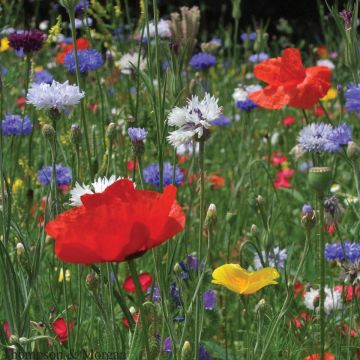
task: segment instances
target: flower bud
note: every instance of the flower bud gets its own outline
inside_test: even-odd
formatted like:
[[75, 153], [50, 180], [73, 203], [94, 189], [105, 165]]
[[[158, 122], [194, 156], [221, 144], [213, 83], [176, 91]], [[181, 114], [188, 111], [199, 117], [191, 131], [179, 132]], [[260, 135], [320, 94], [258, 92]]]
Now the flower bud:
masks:
[[259, 194], [256, 198], [256, 201], [259, 206], [263, 205], [265, 202], [264, 198], [260, 195]]
[[59, 1], [62, 6], [65, 7], [68, 12], [74, 12], [74, 10], [78, 2], [78, 0], [61, 0]]
[[324, 212], [325, 219], [325, 223], [328, 225], [334, 225], [338, 224], [341, 220], [343, 212], [344, 211], [339, 202], [336, 196], [332, 196], [326, 198], [323, 205], [324, 206], [325, 214]]
[[256, 224], [252, 224], [251, 227], [250, 232], [251, 230], [251, 232], [255, 237], [258, 233], [258, 226], [257, 228]]
[[23, 244], [21, 243], [17, 243], [16, 248], [17, 255], [20, 256], [24, 254], [25, 253], [25, 249]]
[[309, 230], [313, 228], [316, 224], [316, 219], [315, 212], [310, 204], [305, 204], [302, 209], [301, 220], [301, 221], [305, 228], [309, 229]]
[[45, 124], [42, 129], [42, 133], [45, 138], [51, 143], [53, 143], [55, 141], [56, 137], [56, 133], [54, 128], [49, 124]]
[[175, 273], [179, 273], [179, 274], [183, 271], [179, 263], [177, 263], [175, 264], [173, 269]]
[[97, 290], [98, 286], [98, 278], [96, 274], [92, 272], [88, 274], [87, 273], [86, 280], [86, 284], [89, 290], [94, 292], [95, 291]]
[[308, 179], [310, 187], [314, 190], [319, 194], [324, 194], [330, 187], [332, 180], [332, 173], [330, 168], [328, 167], [314, 167], [309, 170]]
[[355, 142], [351, 141], [350, 141], [347, 146], [347, 154], [348, 158], [352, 161], [355, 161], [359, 159], [360, 157], [360, 148]]
[[79, 125], [77, 124], [72, 124], [71, 128], [70, 139], [73, 144], [78, 145], [81, 143], [82, 137], [82, 133]]
[[116, 135], [116, 124], [112, 122], [108, 125], [108, 126], [106, 130], [106, 134], [107, 138], [111, 141], [114, 140], [114, 139]]
[[210, 204], [210, 205], [207, 212], [205, 220], [205, 225], [203, 226], [207, 229], [214, 226], [216, 224], [217, 220], [217, 213], [215, 204]]
[[191, 360], [192, 358], [192, 354], [191, 345], [189, 341], [185, 341], [181, 351], [181, 360]]

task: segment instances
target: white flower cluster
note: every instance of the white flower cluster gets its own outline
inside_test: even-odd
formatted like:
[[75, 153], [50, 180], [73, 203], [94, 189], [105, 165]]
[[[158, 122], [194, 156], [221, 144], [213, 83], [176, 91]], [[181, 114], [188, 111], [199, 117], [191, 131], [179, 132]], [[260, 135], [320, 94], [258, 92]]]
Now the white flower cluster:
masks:
[[[325, 287], [325, 294], [324, 311], [328, 316], [333, 310], [337, 310], [342, 308], [342, 301], [341, 292], [334, 290], [330, 289], [329, 287]], [[310, 310], [314, 310], [319, 311], [319, 306], [320, 290], [311, 288], [310, 290], [305, 293], [304, 298], [304, 305]]]

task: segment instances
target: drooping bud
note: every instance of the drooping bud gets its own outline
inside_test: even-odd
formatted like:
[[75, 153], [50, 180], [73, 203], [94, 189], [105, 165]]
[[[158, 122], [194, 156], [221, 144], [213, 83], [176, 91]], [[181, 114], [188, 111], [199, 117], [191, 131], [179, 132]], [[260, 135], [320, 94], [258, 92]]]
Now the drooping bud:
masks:
[[251, 232], [254, 236], [258, 235], [258, 228], [256, 224], [252, 224], [251, 227], [250, 232], [251, 230]]
[[215, 225], [217, 222], [217, 213], [215, 204], [210, 204], [210, 205], [207, 212], [205, 220], [205, 226], [204, 224], [205, 229], [209, 229], [211, 227], [215, 226]]
[[325, 223], [328, 225], [334, 225], [338, 224], [341, 220], [343, 212], [343, 209], [340, 204], [336, 196], [330, 196], [325, 199], [324, 204], [324, 209]]
[[116, 124], [112, 122], [108, 125], [108, 126], [106, 130], [106, 137], [111, 141], [113, 141], [116, 135]]
[[185, 341], [181, 351], [181, 360], [191, 360], [192, 358], [192, 354], [191, 345], [189, 341]]
[[18, 256], [22, 256], [25, 252], [25, 249], [23, 244], [21, 243], [17, 243], [16, 247], [16, 251]]
[[227, 212], [225, 218], [226, 221], [231, 225], [235, 222], [237, 214], [238, 213]]
[[179, 274], [183, 271], [179, 263], [177, 263], [175, 264], [173, 269], [175, 273], [179, 273]]
[[260, 195], [259, 194], [256, 198], [256, 201], [259, 206], [263, 205], [265, 202], [264, 198]]

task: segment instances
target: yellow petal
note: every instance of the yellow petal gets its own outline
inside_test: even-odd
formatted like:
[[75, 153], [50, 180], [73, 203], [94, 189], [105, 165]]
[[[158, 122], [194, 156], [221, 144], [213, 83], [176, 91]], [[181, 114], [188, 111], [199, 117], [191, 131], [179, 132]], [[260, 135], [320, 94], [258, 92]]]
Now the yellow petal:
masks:
[[212, 281], [213, 283], [225, 286], [228, 289], [234, 292], [241, 294], [252, 294], [256, 292], [265, 286], [278, 283], [274, 280], [280, 276], [276, 269], [272, 268], [265, 268], [258, 271], [253, 272], [249, 272], [244, 269], [238, 264], [226, 264], [215, 269], [212, 275], [213, 279]]
[[7, 38], [2, 38], [0, 44], [0, 52], [3, 52], [9, 49], [9, 43]]

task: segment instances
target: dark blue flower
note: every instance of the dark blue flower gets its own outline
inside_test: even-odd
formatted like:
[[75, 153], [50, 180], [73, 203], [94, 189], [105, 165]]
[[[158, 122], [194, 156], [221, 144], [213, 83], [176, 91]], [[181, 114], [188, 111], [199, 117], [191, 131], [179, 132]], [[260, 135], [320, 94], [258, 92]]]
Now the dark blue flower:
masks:
[[166, 337], [168, 338], [165, 338], [163, 345], [163, 350], [165, 353], [172, 354], [172, 342], [170, 337]]
[[7, 113], [4, 120], [2, 120], [2, 134], [5, 136], [9, 136], [13, 135], [16, 136], [25, 135], [29, 135], [31, 132], [33, 127], [28, 116], [26, 116], [23, 118], [19, 115], [14, 115]]
[[75, 9], [75, 14], [79, 15], [84, 13], [86, 9], [88, 9], [90, 5], [90, 4], [89, 0], [80, 0], [76, 6]]
[[[71, 183], [72, 179], [71, 169], [68, 167], [64, 166], [60, 164], [57, 164], [55, 169], [56, 171], [56, 181], [58, 186], [64, 185], [68, 185]], [[38, 181], [44, 185], [45, 186], [50, 184], [52, 180], [52, 174], [53, 170], [52, 166], [47, 166], [45, 167], [44, 167], [38, 171]]]
[[268, 59], [269, 57], [269, 55], [263, 52], [262, 52], [258, 54], [253, 54], [249, 56], [249, 61], [253, 63], [259, 63], [264, 61]]
[[187, 261], [188, 265], [191, 270], [198, 270], [199, 265], [199, 261], [197, 257], [193, 255], [188, 255], [187, 257]]
[[189, 63], [193, 68], [198, 70], [207, 69], [217, 64], [217, 62], [216, 57], [211, 54], [207, 53], [199, 53], [197, 54], [192, 56]]
[[43, 83], [51, 84], [54, 79], [54, 77], [46, 70], [42, 70], [40, 71], [36, 71], [34, 75], [34, 82], [38, 84]]
[[345, 90], [344, 96], [346, 100], [346, 108], [351, 112], [356, 112], [359, 116], [360, 114], [360, 84], [348, 84], [346, 92]]
[[[143, 176], [146, 183], [150, 184], [159, 188], [160, 186], [160, 179], [159, 166], [157, 163], [153, 163], [145, 167], [143, 171]], [[173, 165], [168, 162], [164, 162], [163, 169], [163, 186], [171, 185], [173, 181], [174, 169]], [[175, 171], [174, 184], [179, 185], [183, 182], [184, 176], [180, 169], [176, 165]]]
[[237, 101], [236, 104], [237, 108], [244, 111], [249, 111], [257, 107], [257, 106], [252, 100], [248, 99], [247, 99], [243, 101]]
[[352, 132], [350, 128], [347, 124], [342, 124], [334, 128], [330, 136], [330, 139], [336, 144], [340, 147], [342, 146], [346, 146], [351, 140], [352, 142]]
[[204, 306], [205, 310], [213, 310], [216, 304], [216, 293], [212, 290], [208, 290], [204, 292]]
[[[94, 49], [86, 49], [84, 50], [80, 50], [77, 52], [78, 56], [78, 61], [79, 69], [81, 73], [87, 73], [97, 69], [103, 65], [103, 59], [101, 53]], [[76, 70], [74, 51], [70, 51], [65, 57], [64, 64], [71, 73], [74, 73]]]
[[224, 115], [220, 115], [218, 118], [210, 122], [212, 124], [210, 125], [222, 127], [227, 127], [231, 125], [231, 121], [230, 118]]
[[146, 129], [142, 128], [128, 128], [128, 134], [132, 142], [143, 142], [147, 136], [148, 135], [148, 131]]
[[345, 241], [343, 245], [340, 243], [326, 244], [324, 253], [327, 260], [330, 261], [338, 261], [342, 262], [345, 261], [349, 261], [353, 263], [357, 263], [360, 262], [360, 243], [352, 243], [349, 241]]

